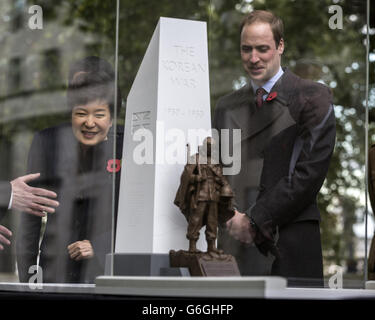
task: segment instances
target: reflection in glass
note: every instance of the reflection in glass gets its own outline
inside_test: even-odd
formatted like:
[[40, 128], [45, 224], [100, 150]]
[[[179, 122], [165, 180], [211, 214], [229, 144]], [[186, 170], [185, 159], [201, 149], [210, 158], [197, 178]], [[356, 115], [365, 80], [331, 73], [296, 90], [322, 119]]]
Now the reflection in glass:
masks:
[[[30, 276], [29, 267], [37, 265], [39, 253], [39, 270], [42, 274], [43, 282], [58, 283], [93, 283], [96, 276], [104, 274], [105, 256], [111, 251], [112, 213], [112, 175], [114, 171], [112, 151], [114, 135], [109, 132], [113, 125], [115, 88], [114, 83], [114, 70], [105, 60], [95, 57], [88, 57], [73, 64], [70, 70], [67, 97], [67, 103], [71, 110], [72, 123], [63, 124], [42, 130], [35, 135], [30, 150], [28, 160], [28, 173], [40, 172], [42, 176], [31, 185], [52, 190], [58, 195], [59, 206], [54, 213], [47, 215], [42, 236], [42, 218], [23, 213], [21, 215], [17, 239], [17, 259], [20, 282], [28, 282]], [[120, 159], [122, 154], [122, 140], [121, 131], [117, 130], [116, 142], [118, 155], [115, 159]], [[117, 179], [117, 192], [119, 179]]]
[[[283, 18], [285, 25], [286, 44], [282, 64], [302, 77], [323, 83], [333, 90], [337, 130], [337, 142], [328, 174], [318, 199], [319, 208], [322, 215], [321, 228], [325, 280], [326, 285], [338, 266], [344, 269], [344, 287], [362, 287], [365, 236], [363, 223], [364, 203], [364, 134], [365, 116], [364, 103], [366, 94], [365, 83], [365, 2], [351, 0], [339, 2], [343, 10], [343, 30], [329, 28], [328, 6], [332, 4], [331, 0], [313, 1], [275, 1], [271, 0], [261, 1], [220, 0], [202, 1], [142, 1], [120, 0], [120, 26], [118, 66], [120, 86], [125, 97], [133, 81], [153, 30], [160, 16], [202, 20], [208, 22], [208, 33], [210, 72], [211, 104], [213, 110], [219, 97], [245, 84], [248, 78], [244, 73], [239, 58], [239, 23], [243, 15], [254, 9], [270, 9]], [[8, 181], [26, 172], [26, 158], [35, 132], [70, 119], [70, 112], [66, 104], [66, 81], [69, 64], [77, 59], [92, 55], [100, 56], [114, 64], [115, 1], [104, 1], [98, 2], [65, 0], [56, 5], [48, 1], [38, 1], [44, 10], [44, 30], [32, 31], [27, 28], [27, 8], [33, 1], [21, 1], [5, 0], [0, 3], [0, 120], [1, 180]], [[17, 281], [14, 240], [12, 246], [0, 253], [0, 272], [6, 281]], [[374, 73], [370, 72], [370, 115], [370, 143], [374, 142]], [[9, 226], [16, 236], [18, 215], [13, 213], [6, 216], [0, 223]], [[370, 70], [373, 70], [375, 51], [371, 40], [370, 57]], [[373, 216], [369, 215], [369, 236], [373, 230]], [[125, 113], [122, 109], [120, 119], [123, 124]], [[49, 78], [55, 89], [46, 85]], [[50, 49], [57, 50], [46, 58]], [[373, 37], [373, 25], [369, 31]], [[55, 71], [61, 73], [54, 78]], [[259, 270], [254, 269], [256, 274], [260, 274]]]
[[[9, 0], [0, 2], [0, 56], [0, 130], [1, 134], [0, 149], [2, 154], [0, 175], [1, 181], [9, 181], [26, 173], [28, 153], [35, 133], [47, 128], [56, 127], [71, 122], [71, 111], [66, 100], [69, 65], [86, 56], [99, 55], [114, 65], [115, 43], [114, 33], [116, 13], [115, 7], [116, 1], [108, 1], [98, 4], [83, 0], [78, 7], [75, 1], [62, 1], [57, 5], [47, 1], [38, 1], [43, 10], [43, 30], [33, 30], [29, 28], [28, 21], [31, 15], [27, 10], [36, 3], [25, 0], [17, 1]], [[18, 252], [22, 253], [23, 248], [16, 250], [16, 240], [23, 235], [18, 232], [19, 221], [24, 215], [12, 209], [0, 222], [13, 231], [12, 244], [0, 252], [0, 281], [18, 281], [18, 274], [24, 273], [16, 263], [16, 256]], [[95, 161], [103, 160], [100, 166], [108, 184], [108, 190], [112, 191], [112, 172], [107, 172], [108, 160], [113, 159], [113, 125], [108, 133], [108, 146], [105, 152], [108, 159], [92, 155]], [[63, 137], [56, 138], [56, 143], [48, 150], [40, 150], [40, 157], [54, 153], [55, 157], [68, 156], [58, 149], [64, 144], [77, 144], [70, 128]], [[112, 222], [111, 211], [111, 199], [93, 208], [93, 214], [101, 208], [104, 213], [108, 215], [108, 223]], [[77, 179], [97, 173], [86, 166], [91, 166], [85, 162], [82, 175], [77, 175]], [[55, 184], [59, 180], [49, 176], [47, 180], [41, 179], [40, 183]], [[44, 229], [46, 221], [42, 221], [40, 230], [41, 240], [48, 231]], [[93, 281], [93, 276], [88, 280], [84, 277], [73, 281]], [[79, 157], [78, 151], [73, 145], [71, 152]], [[117, 115], [112, 115], [113, 124], [117, 123]], [[61, 281], [68, 281], [61, 275]], [[94, 20], [91, 12], [96, 12]], [[72, 185], [72, 193], [76, 186]], [[103, 224], [103, 230], [108, 230]], [[112, 250], [107, 248], [107, 254]], [[33, 276], [34, 271], [27, 276]], [[60, 133], [64, 131], [61, 126]], [[94, 201], [92, 196], [89, 201]], [[120, 136], [122, 131], [118, 129]], [[59, 170], [64, 170], [62, 166]]]

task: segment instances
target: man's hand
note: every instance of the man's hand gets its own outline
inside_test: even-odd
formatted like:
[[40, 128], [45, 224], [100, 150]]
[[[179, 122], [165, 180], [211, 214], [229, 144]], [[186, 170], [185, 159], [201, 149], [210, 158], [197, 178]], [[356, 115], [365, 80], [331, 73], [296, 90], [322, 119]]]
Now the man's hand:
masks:
[[94, 251], [91, 244], [89, 240], [85, 240], [81, 241], [78, 241], [71, 244], [67, 247], [71, 259], [72, 259], [76, 261], [92, 258], [94, 255]]
[[6, 238], [8, 238], [12, 236], [12, 232], [4, 226], [0, 225], [0, 250], [3, 250], [4, 248], [1, 244], [1, 243], [3, 244], [10, 245], [11, 242]]
[[243, 213], [241, 213], [236, 210], [234, 215], [231, 219], [226, 222], [226, 226], [229, 233], [233, 238], [249, 245], [253, 243], [253, 239], [252, 234], [254, 235], [254, 232], [252, 232], [249, 218]]
[[11, 208], [26, 212], [27, 213], [42, 217], [45, 216], [45, 213], [54, 213], [56, 208], [60, 203], [49, 198], [55, 198], [57, 197], [56, 193], [45, 189], [32, 187], [28, 186], [27, 183], [38, 178], [41, 175], [38, 173], [22, 176], [10, 182], [12, 186], [12, 193], [13, 195]]

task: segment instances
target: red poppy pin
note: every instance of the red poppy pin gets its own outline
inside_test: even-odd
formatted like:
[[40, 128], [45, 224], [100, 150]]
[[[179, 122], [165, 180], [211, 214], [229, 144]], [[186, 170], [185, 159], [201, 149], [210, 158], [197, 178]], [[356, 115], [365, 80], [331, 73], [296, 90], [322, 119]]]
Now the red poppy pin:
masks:
[[266, 101], [271, 101], [277, 97], [277, 92], [271, 92], [266, 99]]
[[111, 173], [120, 171], [121, 167], [121, 160], [117, 159], [109, 159], [107, 163], [107, 168], [106, 168], [108, 172], [112, 172]]

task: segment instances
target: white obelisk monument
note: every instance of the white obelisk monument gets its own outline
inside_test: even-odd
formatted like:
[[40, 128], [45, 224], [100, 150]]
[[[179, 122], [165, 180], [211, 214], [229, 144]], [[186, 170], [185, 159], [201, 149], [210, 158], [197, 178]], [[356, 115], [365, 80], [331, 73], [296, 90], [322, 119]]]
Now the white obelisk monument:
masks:
[[[186, 159], [186, 143], [190, 144], [191, 154], [197, 152], [197, 147], [210, 132], [211, 127], [207, 35], [206, 22], [167, 18], [160, 18], [128, 96], [127, 103], [119, 204], [118, 212], [115, 249], [115, 253], [167, 253], [171, 250], [188, 249], [188, 240], [186, 239], [187, 223], [183, 215], [173, 203], [180, 182], [180, 178]], [[202, 250], [206, 249], [204, 229], [201, 229], [198, 247]]]

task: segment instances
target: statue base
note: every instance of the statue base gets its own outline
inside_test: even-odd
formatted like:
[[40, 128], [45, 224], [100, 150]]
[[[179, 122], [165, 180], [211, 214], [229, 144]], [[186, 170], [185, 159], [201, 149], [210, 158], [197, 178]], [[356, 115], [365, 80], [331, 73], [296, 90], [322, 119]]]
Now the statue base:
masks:
[[216, 276], [240, 276], [239, 268], [235, 259], [232, 255], [225, 254], [221, 254], [202, 252], [193, 253], [188, 251], [182, 250], [177, 251], [171, 250], [169, 253], [170, 263], [170, 267], [175, 268], [188, 268], [191, 276]]

